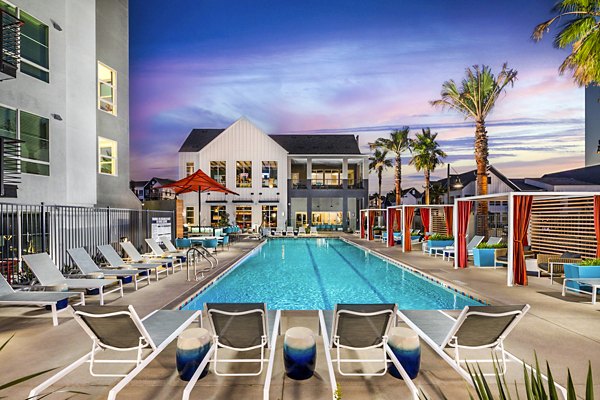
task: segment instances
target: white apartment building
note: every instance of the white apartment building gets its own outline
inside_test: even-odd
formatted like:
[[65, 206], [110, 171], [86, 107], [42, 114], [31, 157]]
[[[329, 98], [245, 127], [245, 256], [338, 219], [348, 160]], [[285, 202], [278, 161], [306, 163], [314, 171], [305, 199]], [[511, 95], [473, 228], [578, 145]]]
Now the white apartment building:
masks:
[[585, 90], [585, 166], [589, 166], [600, 165], [600, 86], [596, 85], [590, 85]]
[[[0, 0], [3, 23], [13, 17], [21, 21], [20, 32], [20, 60], [15, 71], [0, 67], [0, 137], [21, 140], [21, 157], [15, 168], [20, 176], [20, 183], [8, 184], [0, 202], [28, 204], [55, 204], [139, 208], [140, 204], [129, 189], [129, 151], [128, 0]], [[7, 49], [3, 48], [2, 54], [7, 55]]]

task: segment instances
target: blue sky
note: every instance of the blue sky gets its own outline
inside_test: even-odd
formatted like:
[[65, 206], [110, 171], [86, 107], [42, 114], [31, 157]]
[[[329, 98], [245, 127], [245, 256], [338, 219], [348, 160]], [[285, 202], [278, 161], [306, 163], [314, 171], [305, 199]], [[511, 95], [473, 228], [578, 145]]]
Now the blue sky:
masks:
[[[504, 61], [520, 72], [514, 88], [509, 89], [489, 118], [490, 162], [510, 177], [534, 177], [540, 174], [583, 165], [584, 90], [575, 86], [567, 76], [559, 76], [557, 70], [566, 52], [552, 48], [550, 36], [537, 45], [530, 38], [534, 25], [549, 18], [553, 0], [457, 1], [434, 0], [425, 2], [403, 1], [259, 1], [172, 1], [168, 10], [163, 1], [130, 2], [131, 178], [140, 180], [154, 176], [176, 178], [177, 150], [192, 128], [223, 128], [244, 115], [268, 133], [327, 132], [355, 133], [367, 152], [367, 143], [405, 124], [416, 129], [430, 125], [449, 155], [448, 160], [459, 172], [473, 167], [473, 126], [458, 115], [431, 108], [429, 101], [438, 98], [442, 83], [451, 78], [460, 81], [467, 66], [484, 63], [498, 71]], [[421, 188], [423, 175], [406, 166], [403, 185]], [[392, 170], [384, 177], [384, 190], [392, 187]], [[443, 176], [442, 169], [433, 175]]]

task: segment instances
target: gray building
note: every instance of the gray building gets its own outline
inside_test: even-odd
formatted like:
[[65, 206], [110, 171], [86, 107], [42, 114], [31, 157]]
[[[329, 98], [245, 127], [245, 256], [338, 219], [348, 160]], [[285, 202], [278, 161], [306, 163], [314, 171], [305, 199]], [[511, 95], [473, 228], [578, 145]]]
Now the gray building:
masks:
[[591, 85], [585, 89], [585, 165], [588, 166], [596, 165], [600, 164], [600, 86]]
[[20, 182], [7, 191], [0, 201], [27, 204], [38, 203], [139, 208], [139, 202], [129, 189], [129, 149], [128, 0], [0, 0], [0, 9], [6, 15], [13, 16], [22, 22], [20, 29], [20, 59], [14, 74], [3, 72], [0, 84], [0, 136], [21, 140], [21, 154], [17, 164]]

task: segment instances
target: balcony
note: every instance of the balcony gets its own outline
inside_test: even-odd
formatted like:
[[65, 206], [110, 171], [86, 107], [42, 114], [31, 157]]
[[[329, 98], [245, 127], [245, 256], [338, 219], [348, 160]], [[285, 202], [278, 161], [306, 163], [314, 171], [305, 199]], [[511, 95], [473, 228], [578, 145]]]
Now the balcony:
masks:
[[16, 78], [17, 71], [19, 66], [20, 58], [20, 28], [23, 22], [12, 15], [0, 9], [0, 19], [1, 23], [0, 36], [1, 51], [0, 64], [0, 81]]
[[367, 188], [367, 180], [345, 179], [335, 179], [331, 180], [323, 179], [314, 180], [306, 179], [288, 179], [289, 190], [313, 190], [317, 191], [328, 190], [363, 190]]
[[20, 165], [19, 161], [20, 157], [20, 145], [21, 141], [16, 139], [0, 136], [0, 198], [17, 198], [17, 184], [20, 183]]

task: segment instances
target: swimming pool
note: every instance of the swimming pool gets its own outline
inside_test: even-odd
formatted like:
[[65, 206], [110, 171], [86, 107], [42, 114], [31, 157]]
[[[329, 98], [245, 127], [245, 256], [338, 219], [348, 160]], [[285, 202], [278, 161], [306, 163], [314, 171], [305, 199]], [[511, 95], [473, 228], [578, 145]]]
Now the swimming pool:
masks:
[[205, 302], [265, 302], [270, 309], [299, 310], [333, 309], [336, 303], [397, 303], [400, 309], [460, 309], [467, 305], [483, 305], [476, 300], [434, 282], [339, 239], [297, 239], [270, 239], [252, 255], [184, 305], [182, 309], [202, 309]]

